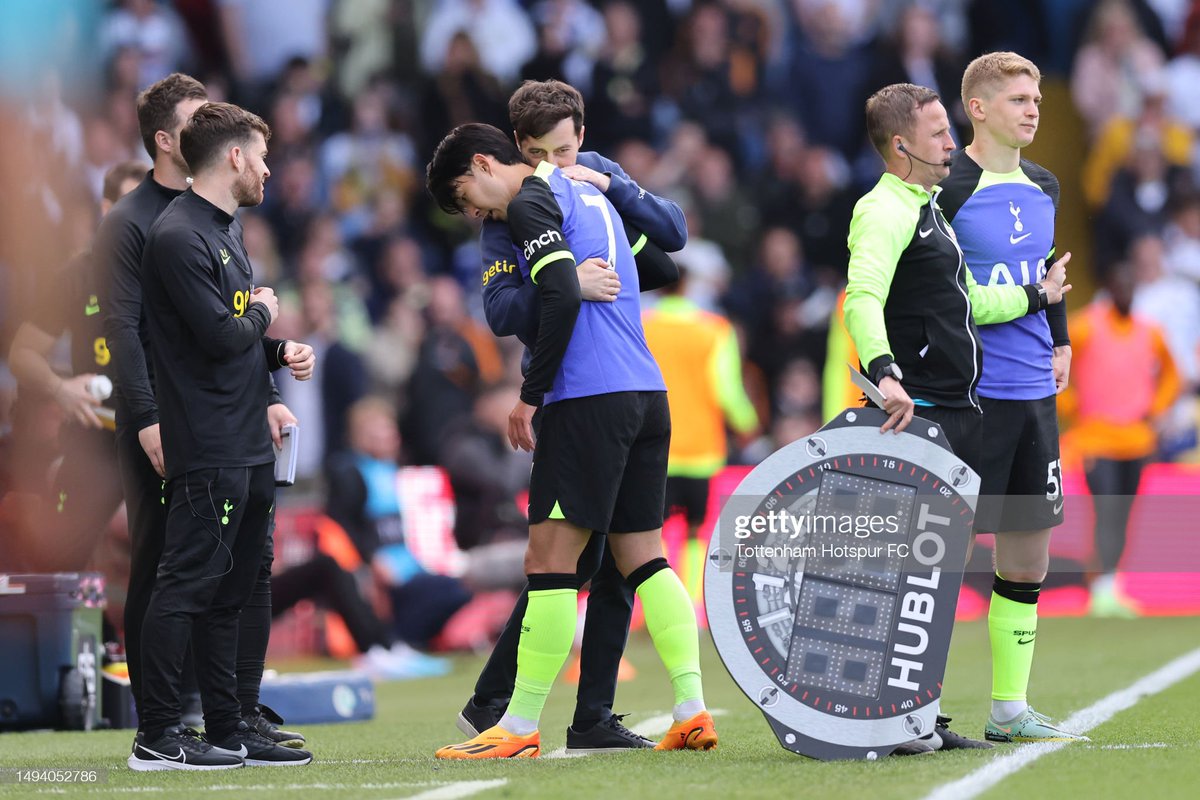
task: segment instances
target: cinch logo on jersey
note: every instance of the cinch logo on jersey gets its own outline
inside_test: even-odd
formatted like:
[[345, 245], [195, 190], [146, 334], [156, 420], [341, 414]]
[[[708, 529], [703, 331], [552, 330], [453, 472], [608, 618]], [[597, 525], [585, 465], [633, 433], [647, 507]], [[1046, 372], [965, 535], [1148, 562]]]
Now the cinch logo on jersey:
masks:
[[489, 267], [484, 270], [482, 274], [482, 282], [483, 286], [487, 286], [491, 280], [501, 274], [514, 272], [518, 264], [508, 262], [507, 260], [498, 260]]
[[532, 262], [534, 254], [539, 250], [555, 242], [563, 242], [562, 236], [558, 231], [548, 230], [539, 237], [524, 242], [523, 254], [526, 260]]

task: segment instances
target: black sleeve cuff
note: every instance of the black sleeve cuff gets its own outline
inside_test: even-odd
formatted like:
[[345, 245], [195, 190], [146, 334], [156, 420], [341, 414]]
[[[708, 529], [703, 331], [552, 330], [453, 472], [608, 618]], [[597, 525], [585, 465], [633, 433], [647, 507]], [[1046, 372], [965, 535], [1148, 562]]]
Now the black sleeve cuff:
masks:
[[881, 372], [883, 369], [894, 362], [894, 358], [890, 355], [885, 354], [872, 360], [868, 366], [867, 375], [877, 386], [882, 377]]
[[1049, 324], [1053, 347], [1069, 346], [1071, 343], [1069, 335], [1065, 301], [1048, 307], [1046, 311], [1047, 320]]
[[267, 365], [269, 370], [273, 372], [286, 366], [284, 359], [284, 349], [289, 340], [278, 340], [269, 338], [265, 340], [264, 352], [267, 358]]
[[1038, 291], [1037, 284], [1027, 284], [1022, 287], [1026, 292], [1028, 303], [1027, 315], [1036, 313], [1042, 309]]

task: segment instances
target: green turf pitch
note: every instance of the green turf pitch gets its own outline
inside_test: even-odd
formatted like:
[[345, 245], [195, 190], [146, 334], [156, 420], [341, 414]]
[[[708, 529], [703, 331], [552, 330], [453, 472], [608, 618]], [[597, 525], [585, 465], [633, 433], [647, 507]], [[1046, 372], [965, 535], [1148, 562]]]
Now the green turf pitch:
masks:
[[[305, 727], [316, 761], [309, 767], [282, 769], [249, 768], [218, 773], [133, 773], [123, 765], [131, 743], [130, 732], [0, 734], [0, 767], [109, 768], [107, 783], [92, 788], [95, 797], [184, 798], [423, 798], [656, 798], [922, 798], [942, 784], [967, 776], [1014, 747], [866, 763], [819, 763], [797, 757], [778, 747], [764, 720], [730, 680], [710, 645], [703, 651], [708, 706], [726, 711], [716, 719], [722, 742], [715, 752], [640, 753], [537, 761], [454, 763], [434, 761], [436, 747], [463, 739], [453, 724], [482, 660], [462, 657], [448, 678], [380, 685], [376, 721], [364, 724]], [[1070, 746], [1040, 758], [981, 796], [991, 798], [1189, 798], [1200, 796], [1200, 677], [1193, 675], [1091, 730], [1092, 744]], [[1134, 682], [1200, 644], [1200, 618], [1159, 618], [1130, 622], [1051, 618], [1040, 623], [1032, 696], [1035, 707], [1059, 720]], [[954, 718], [954, 729], [980, 736], [987, 711], [989, 668], [986, 625], [961, 623], [955, 633], [942, 708]], [[628, 653], [639, 671], [637, 680], [621, 685], [616, 706], [631, 726], [670, 710], [668, 684], [647, 637], [635, 634]], [[558, 684], [542, 723], [544, 753], [563, 747], [575, 687]], [[82, 785], [31, 787], [3, 784], [0, 795], [72, 795], [88, 792]]]

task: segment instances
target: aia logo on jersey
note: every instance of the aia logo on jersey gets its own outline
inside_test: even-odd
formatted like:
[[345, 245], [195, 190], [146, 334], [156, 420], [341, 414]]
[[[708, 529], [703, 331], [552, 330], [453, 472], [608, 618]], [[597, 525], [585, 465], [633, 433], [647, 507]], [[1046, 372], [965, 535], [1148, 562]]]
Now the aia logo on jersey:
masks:
[[563, 242], [562, 234], [554, 230], [548, 230], [538, 237], [524, 242], [523, 253], [526, 261], [531, 261], [535, 253], [539, 250], [555, 242]]

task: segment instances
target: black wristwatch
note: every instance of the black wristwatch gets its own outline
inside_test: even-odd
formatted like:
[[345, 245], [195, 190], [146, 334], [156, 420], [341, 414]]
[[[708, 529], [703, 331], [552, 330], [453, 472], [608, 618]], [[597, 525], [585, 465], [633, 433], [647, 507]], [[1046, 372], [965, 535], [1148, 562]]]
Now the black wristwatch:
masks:
[[1038, 305], [1038, 310], [1045, 310], [1049, 304], [1047, 291], [1044, 285], [1039, 282], [1036, 286]]
[[877, 385], [886, 377], [891, 377], [898, 381], [903, 381], [903, 376], [902, 371], [894, 361], [890, 361], [875, 369], [871, 376], [872, 381]]

